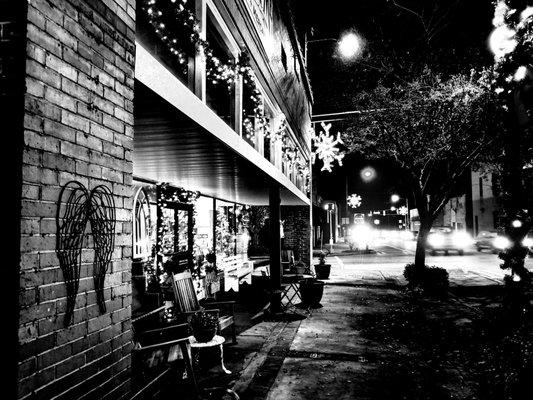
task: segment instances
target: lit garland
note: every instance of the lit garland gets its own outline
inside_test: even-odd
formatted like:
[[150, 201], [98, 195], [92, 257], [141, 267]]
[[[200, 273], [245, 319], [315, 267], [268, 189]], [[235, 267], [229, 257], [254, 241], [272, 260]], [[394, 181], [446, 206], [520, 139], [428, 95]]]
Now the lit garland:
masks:
[[238, 73], [242, 75], [244, 89], [246, 89], [250, 92], [251, 110], [243, 109], [243, 125], [246, 137], [249, 140], [254, 140], [257, 131], [264, 130], [264, 131], [268, 130], [268, 120], [265, 115], [263, 96], [257, 85], [257, 79], [249, 62], [249, 57], [246, 53], [242, 53], [239, 60]]
[[186, 72], [189, 55], [195, 53], [197, 46], [207, 47], [207, 43], [200, 36], [199, 22], [192, 11], [187, 7], [187, 0], [168, 0], [164, 1], [148, 0], [141, 7], [145, 12], [149, 22], [154, 28], [155, 32], [164, 44], [166, 44], [171, 54], [173, 54], [182, 68], [182, 72]]
[[[232, 91], [238, 74], [243, 75], [243, 83], [251, 92], [253, 123], [248, 115], [243, 120], [246, 137], [250, 140], [254, 140], [256, 130], [264, 129], [268, 124], [264, 111], [263, 98], [257, 84], [257, 80], [249, 63], [249, 58], [246, 53], [242, 53], [236, 63], [234, 60], [224, 61], [215, 56], [209, 42], [201, 38], [199, 22], [195, 15], [187, 6], [187, 0], [147, 0], [142, 8], [146, 13], [149, 21], [162, 42], [166, 44], [170, 52], [176, 57], [184, 72], [186, 72], [189, 54], [195, 53], [198, 49], [202, 49], [206, 60], [206, 79], [215, 86], [222, 82], [226, 83], [227, 91]], [[247, 109], [242, 111], [246, 113]]]
[[326, 170], [331, 173], [331, 168], [334, 161], [337, 161], [340, 166], [342, 165], [342, 160], [346, 154], [339, 149], [338, 145], [343, 143], [340, 137], [340, 133], [337, 134], [337, 139], [328, 133], [331, 128], [331, 123], [326, 125], [322, 121], [321, 125], [322, 129], [317, 136], [315, 130], [311, 130], [311, 137], [313, 145], [313, 150], [311, 155], [312, 163], [315, 164], [317, 158], [323, 161], [323, 166], [320, 171]]
[[[503, 98], [506, 98], [523, 85], [523, 81], [530, 75], [533, 63], [533, 7], [527, 7], [520, 13], [515, 10], [510, 8], [507, 1], [499, 0], [496, 5], [493, 21], [494, 30], [491, 35], [489, 41], [492, 50], [495, 56], [495, 61], [493, 85], [495, 92]], [[507, 104], [503, 108], [508, 109]]]
[[304, 189], [305, 192], [308, 193], [310, 189], [310, 171], [308, 163], [306, 161], [303, 157], [299, 156], [298, 155], [296, 162], [296, 164], [297, 174], [303, 179]]
[[[189, 191], [182, 188], [171, 187], [168, 183], [158, 183], [160, 196], [157, 200], [157, 207], [160, 208], [164, 207], [168, 203], [174, 203], [191, 204], [193, 207], [193, 237], [196, 233], [195, 223], [197, 211], [195, 205], [196, 200], [200, 197], [200, 193], [195, 191]], [[163, 250], [165, 241], [170, 241], [169, 237], [171, 233], [166, 231], [164, 227], [165, 224], [159, 224], [156, 237], [157, 261], [157, 266], [159, 273], [161, 282], [164, 282], [167, 278], [164, 270], [162, 258], [165, 255]], [[193, 276], [196, 276], [196, 272], [193, 267]], [[175, 235], [173, 231], [171, 235]]]
[[[245, 137], [250, 141], [255, 140], [256, 132], [263, 131], [266, 138], [274, 142], [287, 140], [287, 123], [285, 115], [281, 115], [278, 126], [273, 128], [265, 114], [263, 95], [259, 89], [256, 77], [249, 61], [249, 56], [244, 52], [240, 55], [238, 60], [224, 62], [214, 55], [208, 41], [201, 38], [200, 31], [200, 24], [193, 11], [188, 8], [187, 0], [147, 0], [142, 8], [145, 12], [151, 25], [162, 42], [166, 44], [171, 54], [175, 56], [186, 73], [189, 54], [195, 53], [198, 49], [202, 49], [206, 60], [206, 80], [215, 85], [225, 81], [228, 91], [232, 90], [238, 74], [243, 77], [243, 85], [250, 92], [251, 110], [243, 109], [243, 126]], [[296, 154], [294, 146], [283, 146], [282, 151], [283, 158], [288, 160], [291, 166], [295, 164]], [[308, 181], [303, 172], [299, 173]], [[306, 171], [302, 166], [299, 171]]]

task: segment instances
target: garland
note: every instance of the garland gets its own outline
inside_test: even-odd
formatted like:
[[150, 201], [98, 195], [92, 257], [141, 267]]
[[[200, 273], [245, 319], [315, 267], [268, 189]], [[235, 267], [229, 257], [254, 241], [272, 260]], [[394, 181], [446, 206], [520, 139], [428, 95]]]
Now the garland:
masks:
[[[272, 128], [270, 119], [266, 117], [265, 112], [263, 95], [259, 89], [256, 78], [247, 53], [241, 53], [237, 61], [224, 61], [215, 56], [209, 42], [201, 38], [200, 31], [200, 23], [193, 12], [187, 4], [187, 0], [145, 0], [141, 8], [146, 14], [149, 22], [153, 27], [155, 32], [164, 44], [166, 44], [171, 54], [175, 56], [184, 72], [186, 72], [189, 54], [195, 53], [198, 49], [202, 49], [206, 59], [206, 79], [215, 85], [225, 82], [228, 92], [232, 90], [238, 75], [242, 75], [244, 89], [250, 92], [251, 110], [243, 109], [243, 123], [244, 135], [248, 141], [254, 141], [257, 132], [263, 131], [265, 138], [286, 143], [287, 139], [286, 129], [287, 125], [286, 117], [283, 113], [278, 127]], [[284, 160], [290, 160], [291, 167], [295, 162], [297, 157], [294, 146], [285, 144], [282, 148], [282, 156]], [[306, 188], [308, 185], [305, 168], [301, 167], [297, 171], [306, 181]]]
[[[197, 210], [195, 204], [200, 195], [200, 193], [196, 191], [189, 191], [182, 188], [173, 187], [168, 183], [157, 183], [160, 195], [157, 201], [157, 207], [160, 208], [164, 207], [168, 203], [173, 203], [192, 204], [193, 212], [193, 236], [196, 236], [196, 230], [195, 223], [197, 215]], [[167, 278], [165, 270], [163, 266], [162, 258], [164, 254], [163, 250], [164, 244], [167, 239], [165, 235], [171, 234], [165, 230], [163, 223], [157, 229], [156, 241], [157, 273], [159, 275], [161, 283], [165, 282]], [[192, 269], [193, 277], [197, 277], [196, 267]]]
[[151, 25], [162, 42], [166, 44], [170, 52], [175, 56], [185, 72], [188, 60], [188, 54], [195, 53], [198, 49], [202, 49], [206, 59], [206, 79], [214, 85], [224, 82], [227, 86], [227, 90], [231, 91], [238, 75], [243, 75], [243, 82], [251, 92], [252, 109], [255, 126], [249, 117], [244, 118], [243, 123], [247, 137], [252, 141], [255, 136], [255, 131], [266, 127], [268, 123], [264, 113], [263, 98], [258, 86], [257, 81], [249, 62], [249, 56], [245, 53], [241, 54], [236, 62], [232, 60], [224, 61], [214, 55], [211, 47], [208, 41], [201, 38], [200, 31], [200, 23], [193, 12], [187, 5], [187, 0], [147, 0], [141, 8], [146, 14]]

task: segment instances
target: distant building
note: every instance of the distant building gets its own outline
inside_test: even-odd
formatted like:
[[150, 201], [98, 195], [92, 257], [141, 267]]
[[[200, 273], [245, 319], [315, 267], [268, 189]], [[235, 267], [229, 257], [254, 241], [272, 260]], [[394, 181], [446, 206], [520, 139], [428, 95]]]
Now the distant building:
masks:
[[492, 174], [482, 171], [471, 171], [468, 177], [466, 187], [464, 194], [453, 197], [446, 204], [438, 217], [434, 220], [434, 226], [447, 226], [457, 229], [462, 229], [466, 230], [475, 236], [482, 230], [492, 230], [498, 228], [498, 216], [499, 214], [497, 200], [493, 191], [493, 179]]

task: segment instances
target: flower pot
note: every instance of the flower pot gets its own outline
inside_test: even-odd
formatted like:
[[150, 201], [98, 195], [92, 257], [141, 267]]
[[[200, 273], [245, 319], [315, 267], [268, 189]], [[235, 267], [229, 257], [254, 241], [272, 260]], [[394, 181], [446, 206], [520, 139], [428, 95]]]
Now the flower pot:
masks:
[[320, 302], [323, 295], [324, 282], [319, 281], [311, 278], [312, 279], [303, 279], [300, 283], [300, 292], [303, 303], [309, 306], [314, 307], [320, 306]]
[[315, 270], [317, 279], [329, 279], [329, 277], [331, 269], [331, 265], [329, 264], [316, 264], [315, 266]]
[[294, 269], [296, 274], [298, 275], [302, 275], [304, 274], [306, 269], [305, 265], [303, 266], [295, 266]]
[[212, 340], [216, 333], [216, 327], [193, 327], [193, 334], [196, 340], [199, 342], [203, 343], [208, 342]]

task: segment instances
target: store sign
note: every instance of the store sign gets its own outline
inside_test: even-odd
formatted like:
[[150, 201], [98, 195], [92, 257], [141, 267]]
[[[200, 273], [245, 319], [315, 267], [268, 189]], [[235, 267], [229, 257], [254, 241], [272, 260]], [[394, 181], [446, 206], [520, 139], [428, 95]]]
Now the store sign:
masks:
[[256, 27], [265, 47], [269, 50], [268, 44], [272, 42], [273, 9], [273, 0], [245, 0], [244, 2], [246, 5], [254, 23], [255, 28]]

